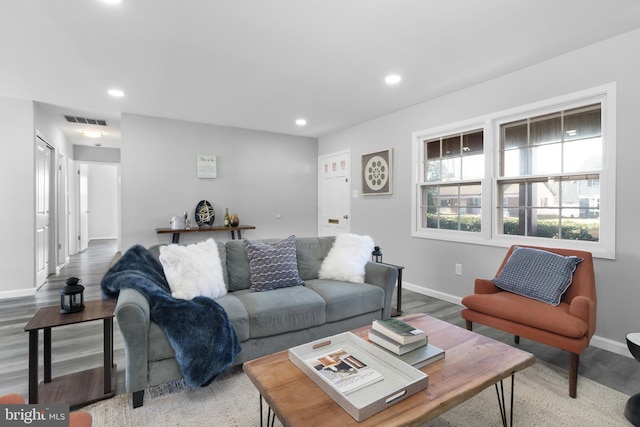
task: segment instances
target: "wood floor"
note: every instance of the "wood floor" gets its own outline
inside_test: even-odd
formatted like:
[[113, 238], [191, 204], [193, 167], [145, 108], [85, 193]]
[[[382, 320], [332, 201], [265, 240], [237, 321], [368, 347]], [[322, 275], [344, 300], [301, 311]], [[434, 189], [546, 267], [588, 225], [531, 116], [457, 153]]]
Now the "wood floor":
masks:
[[[116, 252], [116, 242], [112, 240], [91, 241], [88, 249], [72, 257], [69, 263], [56, 275], [50, 276], [45, 285], [39, 289], [35, 297], [26, 297], [0, 301], [0, 394], [19, 393], [27, 397], [28, 393], [28, 335], [24, 330], [25, 325], [40, 307], [60, 304], [59, 292], [68, 277], [80, 277], [85, 288], [85, 300], [101, 298], [99, 284], [103, 275], [119, 256]], [[52, 377], [102, 366], [102, 321], [61, 327], [52, 329]], [[640, 392], [640, 366], [635, 360], [590, 346], [581, 356], [579, 374], [629, 395]], [[423, 312], [462, 327], [464, 322], [460, 315], [460, 306], [403, 289], [402, 307], [405, 314]], [[568, 355], [562, 351], [522, 339], [519, 347], [534, 354], [538, 358], [568, 370]], [[116, 394], [125, 393], [124, 380], [124, 352], [122, 339], [115, 321], [114, 342], [114, 360], [118, 367]], [[513, 336], [475, 324], [475, 331], [513, 345]], [[580, 386], [578, 382], [578, 399], [580, 395]], [[44, 377], [41, 366], [40, 378]]]

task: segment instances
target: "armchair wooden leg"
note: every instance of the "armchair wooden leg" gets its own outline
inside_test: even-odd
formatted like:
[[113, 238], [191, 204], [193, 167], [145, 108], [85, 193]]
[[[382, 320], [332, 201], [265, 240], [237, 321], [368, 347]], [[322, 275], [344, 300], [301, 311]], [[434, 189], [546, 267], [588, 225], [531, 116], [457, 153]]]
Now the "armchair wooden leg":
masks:
[[467, 330], [472, 331], [473, 329], [473, 325], [471, 321], [467, 320], [465, 320], [466, 324], [466, 328]]
[[571, 353], [570, 356], [569, 382], [569, 394], [571, 398], [576, 398], [577, 392], [578, 367], [579, 365], [579, 355]]
[[520, 342], [520, 336], [516, 335], [514, 335], [514, 340], [515, 344], [519, 344]]

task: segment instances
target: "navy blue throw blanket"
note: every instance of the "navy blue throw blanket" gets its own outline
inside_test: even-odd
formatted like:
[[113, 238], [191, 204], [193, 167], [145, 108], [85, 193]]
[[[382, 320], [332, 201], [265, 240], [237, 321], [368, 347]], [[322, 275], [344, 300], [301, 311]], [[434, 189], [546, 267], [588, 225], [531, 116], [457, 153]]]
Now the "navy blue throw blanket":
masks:
[[151, 318], [163, 330], [175, 352], [177, 361], [186, 380], [192, 386], [206, 386], [220, 374], [230, 367], [234, 359], [240, 353], [240, 346], [236, 334], [224, 309], [213, 300], [207, 297], [197, 297], [192, 300], [186, 300], [173, 298], [161, 265], [150, 253], [147, 249], [140, 245], [134, 245], [121, 258], [106, 274], [102, 280], [101, 287], [103, 297], [116, 298], [122, 288], [132, 288], [142, 293], [149, 300]]

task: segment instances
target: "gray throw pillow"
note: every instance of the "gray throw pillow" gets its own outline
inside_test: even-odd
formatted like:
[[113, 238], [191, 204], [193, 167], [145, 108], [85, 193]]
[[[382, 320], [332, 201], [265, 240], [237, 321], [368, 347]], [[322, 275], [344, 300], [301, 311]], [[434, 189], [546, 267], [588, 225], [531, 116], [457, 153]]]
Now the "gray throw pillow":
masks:
[[547, 303], [555, 306], [559, 305], [562, 296], [572, 282], [573, 274], [579, 263], [583, 261], [583, 258], [572, 256], [565, 257], [548, 251], [530, 248], [524, 248], [516, 246], [500, 274], [493, 281], [496, 286], [504, 290]]
[[244, 244], [249, 261], [250, 277], [251, 285], [250, 289], [254, 291], [266, 291], [274, 289], [301, 285], [304, 282], [300, 279], [297, 266], [296, 247], [296, 243], [295, 236], [294, 235], [275, 243], [270, 244], [259, 242], [254, 242], [244, 239]]

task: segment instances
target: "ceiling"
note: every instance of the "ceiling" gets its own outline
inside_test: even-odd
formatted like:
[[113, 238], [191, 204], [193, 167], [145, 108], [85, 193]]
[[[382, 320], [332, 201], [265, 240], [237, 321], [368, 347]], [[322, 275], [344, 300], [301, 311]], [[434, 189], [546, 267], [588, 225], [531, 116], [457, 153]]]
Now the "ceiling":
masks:
[[[547, 0], [525, 1], [501, 0], [266, 0], [124, 0], [119, 4], [110, 4], [102, 0], [19, 0], [0, 4], [0, 96], [23, 98], [42, 102], [75, 144], [94, 144], [81, 135], [79, 125], [67, 126], [64, 114], [107, 119], [110, 126], [104, 131], [103, 146], [119, 147], [121, 113], [139, 114], [305, 136], [320, 137], [542, 61], [640, 27], [640, 3], [636, 0]], [[385, 75], [398, 72], [403, 80], [393, 87], [384, 83]], [[113, 87], [125, 91], [123, 98], [113, 98], [106, 93]], [[307, 126], [296, 126], [295, 119], [306, 118]]]

